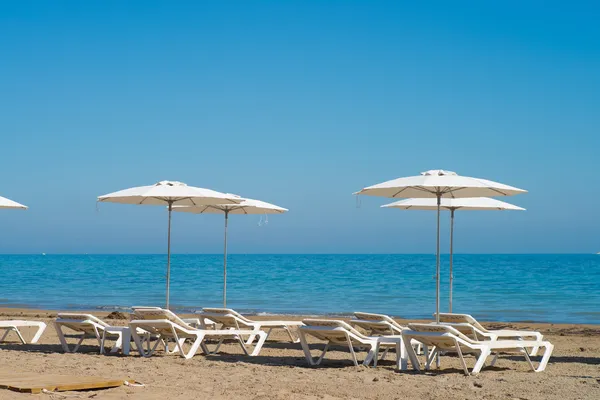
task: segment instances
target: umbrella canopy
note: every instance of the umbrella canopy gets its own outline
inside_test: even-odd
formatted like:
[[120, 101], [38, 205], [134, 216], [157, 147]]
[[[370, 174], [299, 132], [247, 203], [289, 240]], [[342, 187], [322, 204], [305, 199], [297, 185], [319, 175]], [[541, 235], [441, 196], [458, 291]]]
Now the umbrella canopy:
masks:
[[26, 206], [6, 198], [0, 196], [0, 208], [4, 209], [5, 208], [27, 209], [28, 207]]
[[[509, 203], [490, 198], [482, 197], [476, 198], [442, 198], [440, 206], [442, 209], [451, 210], [524, 210], [525, 209]], [[437, 200], [433, 198], [414, 198], [402, 200], [381, 206], [383, 208], [413, 209], [416, 210], [437, 210]]]
[[193, 206], [198, 205], [232, 203], [236, 204], [241, 202], [241, 199], [222, 193], [213, 190], [189, 186], [184, 183], [175, 181], [162, 181], [153, 185], [130, 188], [98, 197], [98, 202], [109, 202], [125, 204], [152, 205], [168, 205], [168, 237], [166, 291], [166, 307], [169, 308], [170, 283], [170, 265], [171, 223], [171, 218], [172, 210], [174, 205], [184, 205]]
[[244, 214], [272, 214], [283, 213], [289, 210], [266, 202], [258, 200], [242, 198], [236, 195], [228, 194], [242, 201], [238, 204], [226, 204], [212, 205], [196, 206], [192, 207], [188, 206], [175, 206], [173, 210], [177, 212], [183, 212], [199, 214], [209, 213]]
[[[478, 198], [442, 198], [440, 206], [443, 209], [449, 210], [451, 214], [450, 249], [449, 287], [449, 312], [452, 312], [453, 286], [453, 241], [454, 219], [454, 212], [457, 210], [526, 210], [515, 205], [490, 198], [480, 197]], [[432, 198], [413, 198], [399, 201], [381, 206], [384, 208], [396, 208], [406, 210], [437, 210], [437, 200]]]
[[497, 196], [509, 196], [527, 192], [524, 190], [484, 179], [461, 176], [452, 171], [438, 170], [430, 170], [415, 176], [395, 179], [372, 186], [367, 187], [356, 193], [360, 195], [368, 195], [395, 198], [436, 198], [437, 216], [437, 238], [436, 261], [436, 322], [439, 322], [440, 273], [440, 220], [441, 198], [450, 198], [478, 197]]
[[287, 209], [265, 202], [258, 200], [241, 198], [240, 196], [228, 194], [242, 201], [238, 204], [229, 204], [209, 205], [192, 207], [180, 206], [173, 207], [175, 212], [183, 212], [199, 214], [210, 213], [223, 213], [225, 217], [224, 250], [224, 270], [223, 293], [223, 307], [226, 307], [226, 302], [227, 292], [226, 288], [227, 282], [227, 244], [228, 218], [229, 214], [277, 214], [287, 212]]
[[189, 186], [184, 183], [175, 181], [162, 181], [153, 185], [136, 187], [123, 190], [98, 197], [98, 202], [110, 202], [126, 204], [149, 205], [164, 205], [166, 204], [191, 206], [230, 203], [236, 204], [241, 202], [241, 199], [223, 193], [208, 189]]
[[356, 194], [395, 198], [430, 198], [445, 197], [456, 198], [509, 196], [527, 192], [524, 190], [499, 183], [483, 179], [457, 175], [455, 172], [442, 170], [431, 170], [422, 173], [418, 176], [400, 178], [388, 181], [362, 189]]

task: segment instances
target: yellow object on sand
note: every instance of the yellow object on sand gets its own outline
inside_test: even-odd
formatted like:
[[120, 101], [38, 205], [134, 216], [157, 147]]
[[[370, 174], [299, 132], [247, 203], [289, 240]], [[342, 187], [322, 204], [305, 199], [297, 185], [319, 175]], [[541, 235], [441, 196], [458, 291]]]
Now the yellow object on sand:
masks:
[[123, 379], [115, 379], [91, 376], [48, 375], [44, 375], [27, 373], [12, 373], [10, 374], [0, 374], [0, 389], [8, 389], [13, 391], [37, 394], [46, 391], [54, 392], [55, 391], [70, 391], [112, 388], [128, 384], [134, 381]]

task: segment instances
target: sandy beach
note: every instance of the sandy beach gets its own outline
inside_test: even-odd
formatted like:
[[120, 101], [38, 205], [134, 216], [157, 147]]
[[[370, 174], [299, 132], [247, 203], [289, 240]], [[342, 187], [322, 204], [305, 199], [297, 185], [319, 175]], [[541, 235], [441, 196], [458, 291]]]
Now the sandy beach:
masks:
[[[93, 375], [113, 378], [127, 378], [143, 383], [145, 387], [123, 387], [91, 392], [68, 392], [82, 398], [109, 399], [175, 399], [204, 398], [227, 399], [399, 399], [406, 398], [435, 399], [600, 399], [600, 327], [592, 325], [521, 323], [488, 323], [489, 328], [505, 327], [540, 330], [556, 347], [546, 371], [539, 373], [530, 372], [522, 357], [514, 355], [502, 355], [495, 367], [485, 367], [480, 375], [472, 377], [463, 376], [457, 357], [443, 356], [441, 370], [421, 373], [395, 371], [393, 357], [381, 362], [377, 368], [354, 367], [347, 352], [333, 350], [321, 367], [308, 367], [299, 344], [287, 343], [285, 333], [273, 333], [258, 357], [245, 357], [236, 344], [226, 344], [219, 355], [207, 356], [200, 354], [187, 361], [175, 355], [158, 355], [145, 359], [132, 352], [130, 356], [98, 355], [98, 346], [92, 341], [87, 341], [78, 354], [63, 354], [53, 327], [49, 326], [39, 343], [34, 345], [20, 345], [12, 334], [0, 347], [0, 374], [23, 372], [45, 374], [69, 374], [79, 376]], [[23, 309], [0, 309], [0, 319], [31, 319], [51, 322], [57, 312]], [[0, 390], [0, 400], [24, 399], [33, 395]], [[106, 320], [113, 325], [125, 325], [125, 320]], [[94, 312], [99, 318], [106, 318], [107, 313]], [[31, 337], [32, 332], [24, 330], [26, 339]], [[285, 319], [302, 319], [298, 316], [286, 316]], [[468, 361], [473, 364], [474, 360], [471, 356]], [[364, 359], [365, 353], [358, 353]]]

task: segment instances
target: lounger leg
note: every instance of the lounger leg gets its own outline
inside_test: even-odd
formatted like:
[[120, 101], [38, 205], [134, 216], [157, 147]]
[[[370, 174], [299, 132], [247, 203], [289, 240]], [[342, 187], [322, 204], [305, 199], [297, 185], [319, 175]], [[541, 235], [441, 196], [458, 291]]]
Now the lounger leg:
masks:
[[455, 342], [456, 350], [462, 365], [465, 375], [470, 375], [469, 371], [464, 358], [462, 351], [458, 342], [456, 340]]
[[[123, 348], [123, 339], [122, 332], [118, 332], [118, 337], [115, 344], [112, 348], [110, 352], [112, 355], [112, 353], [116, 353], [121, 349]], [[104, 337], [102, 340], [102, 344], [104, 344]]]
[[491, 353], [490, 349], [488, 348], [483, 348], [472, 371], [472, 375], [475, 375], [479, 373], [484, 365], [487, 358]]
[[18, 328], [16, 327], [8, 327], [7, 326], [6, 331], [0, 340], [0, 342], [3, 342], [12, 330], [13, 331], [17, 334], [17, 335], [22, 344], [26, 344], [26, 342], [24, 338], [22, 336]]
[[[240, 335], [236, 335], [236, 338], [242, 349], [245, 355], [250, 355], [248, 352], [247, 345], [244, 341], [242, 337]], [[219, 345], [217, 346], [217, 350], [220, 345], [220, 343], [225, 339], [221, 339], [219, 342]]]
[[253, 352], [249, 355], [252, 356], [257, 356], [262, 348], [268, 336], [266, 333], [262, 331], [258, 333], [259, 338], [258, 342], [255, 346]]
[[[368, 366], [370, 363], [372, 359], [373, 362], [373, 367], [376, 368], [378, 359], [380, 343], [378, 341], [373, 348], [372, 346], [368, 354], [363, 363], [363, 365]], [[386, 351], [387, 353], [387, 348]]]
[[[356, 356], [350, 336], [346, 334], [347, 341], [355, 366], [359, 366]], [[373, 356], [373, 354], [374, 350], [372, 346], [363, 364], [365, 365], [365, 366], [369, 364]]]
[[183, 350], [183, 344], [179, 345], [181, 355], [186, 359], [189, 359], [193, 357], [197, 352], [201, 344], [204, 339], [204, 334], [199, 334], [196, 339], [192, 344], [189, 351], [186, 354]]
[[526, 360], [527, 361], [529, 365], [533, 372], [534, 370], [535, 372], [535, 368], [531, 360], [528, 352], [526, 348], [523, 348], [522, 351]]
[[329, 348], [331, 342], [328, 341], [325, 345], [323, 350], [321, 354], [317, 360], [314, 364], [314, 365], [318, 365], [321, 364], [322, 361]]
[[80, 347], [82, 343], [85, 338], [85, 334], [84, 333], [76, 344], [73, 350], [72, 351], [73, 353], [77, 352]]
[[55, 329], [57, 333], [59, 340], [63, 349], [66, 353], [75, 353], [78, 349], [85, 337], [84, 333], [81, 338], [77, 344], [75, 346], [73, 350], [70, 350], [69, 346], [62, 330], [62, 326], [59, 324], [55, 324]]
[[69, 350], [68, 345], [66, 341], [60, 325], [55, 323], [54, 326], [58, 337], [62, 347], [65, 352], [69, 352]]
[[100, 334], [97, 327], [95, 325], [94, 327], [94, 331], [96, 339], [98, 343], [98, 346], [101, 346], [102, 344], [102, 335], [100, 335]]
[[[138, 333], [136, 328], [131, 328], [131, 334], [134, 340], [135, 345], [140, 356], [145, 357], [150, 357], [155, 351], [158, 346], [162, 343], [164, 343], [160, 337], [157, 338], [156, 342], [152, 348], [150, 346], [150, 339], [149, 335], [144, 334], [144, 338], [143, 342], [142, 339]], [[144, 350], [144, 342], [148, 343], [147, 344], [147, 348], [148, 349]]]
[[499, 355], [499, 354], [497, 351], [495, 354], [494, 352], [494, 357], [491, 362], [490, 365], [490, 366], [494, 366], [496, 363], [498, 359]]
[[[536, 347], [533, 347], [530, 355], [532, 356], [536, 356], [539, 350], [539, 346], [534, 346]], [[540, 333], [536, 333], [535, 336], [537, 341], [539, 342], [543, 341], [543, 335]]]
[[426, 356], [426, 363], [425, 368], [426, 370], [430, 370], [430, 367], [432, 362], [437, 355], [438, 354], [438, 350], [436, 346], [434, 346], [431, 350], [431, 352], [427, 355]]
[[399, 370], [406, 370], [407, 368], [407, 349], [403, 340], [402, 341], [402, 342], [397, 343], [396, 346], [396, 353], [397, 351], [396, 360], [396, 368]]
[[213, 352], [212, 353], [212, 354], [216, 354], [219, 351], [220, 347], [224, 341], [226, 339], [222, 338], [217, 342], [217, 344]]
[[180, 338], [174, 341], [174, 346], [173, 350], [170, 350], [168, 338], [164, 340], [165, 348], [165, 353], [170, 354], [172, 354], [178, 351], [178, 349], [184, 345], [186, 339], [184, 338]]
[[177, 349], [182, 357], [187, 359], [191, 357], [192, 356], [188, 357], [183, 348], [183, 343], [186, 341], [180, 339], [175, 328], [171, 325], [171, 331], [175, 340], [175, 348], [173, 352], [174, 353]]
[[32, 339], [31, 342], [33, 344], [37, 343], [40, 338], [45, 330], [47, 326], [45, 323], [40, 323], [38, 326], [38, 328], [36, 333]]
[[289, 336], [292, 343], [298, 343], [300, 341], [298, 337], [297, 338], [297, 334], [295, 338], [294, 335], [292, 333], [291, 329], [288, 327], [283, 328], [285, 329]]
[[389, 351], [389, 348], [386, 348], [382, 354], [380, 358], [380, 360], [384, 361]]
[[[256, 338], [258, 330], [259, 331], [260, 331], [262, 326], [259, 324], [253, 324], [252, 326], [253, 330], [247, 341], [246, 340], [246, 345], [251, 345]], [[232, 329], [241, 330], [241, 329], [237, 323], [236, 321], [236, 326], [231, 328]], [[268, 333], [267, 336], [270, 335], [271, 331], [274, 328], [270, 328]]]
[[550, 357], [552, 353], [554, 347], [555, 346], [548, 342], [544, 343], [545, 350], [544, 354], [537, 369], [535, 369], [535, 372], [540, 372], [544, 371], [548, 363]]
[[22, 344], [26, 344], [26, 342], [22, 335], [21, 334], [18, 328], [13, 329], [19, 338]]
[[301, 346], [305, 355], [305, 357], [310, 366], [311, 366], [315, 365], [305, 336], [303, 332], [299, 330], [299, 334]]
[[149, 343], [146, 352], [144, 349], [143, 343], [138, 333], [136, 328], [131, 328], [131, 334], [133, 338], [135, 346], [139, 354], [142, 356], [149, 353]]
[[407, 337], [403, 337], [404, 344], [408, 343], [408, 346], [405, 345], [404, 347], [407, 353], [414, 370], [419, 371], [420, 371], [420, 364], [416, 353], [412, 345], [411, 344], [411, 339]]
[[205, 355], [209, 355], [210, 353], [205, 343], [204, 342], [203, 340], [200, 345], [201, 348]]
[[247, 345], [251, 345], [252, 343], [255, 339], [255, 335], [253, 334], [251, 334], [247, 340], [245, 344]]
[[105, 354], [105, 345], [106, 335], [106, 331], [104, 331], [102, 337], [102, 339], [100, 349], [100, 354]]
[[271, 327], [266, 334], [266, 338], [268, 339], [268, 337], [269, 337], [271, 333], [274, 328], [272, 327]]

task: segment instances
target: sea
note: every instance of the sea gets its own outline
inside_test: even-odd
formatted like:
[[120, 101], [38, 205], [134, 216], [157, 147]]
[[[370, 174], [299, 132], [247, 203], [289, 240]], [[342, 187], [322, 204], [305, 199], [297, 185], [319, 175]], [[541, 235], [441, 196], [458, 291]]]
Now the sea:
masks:
[[[375, 312], [411, 319], [430, 319], [435, 311], [435, 255], [254, 255], [233, 254], [228, 257], [227, 306], [241, 312], [269, 314], [348, 315], [355, 311]], [[453, 311], [470, 314], [484, 321], [517, 321], [600, 324], [600, 255], [522, 255], [454, 255]], [[49, 255], [0, 255], [0, 307], [23, 307], [51, 310], [126, 310], [135, 305], [163, 306], [165, 302], [166, 255]], [[221, 307], [223, 303], [223, 255], [184, 255], [176, 254], [171, 259], [171, 309], [182, 312], [193, 312], [205, 307]], [[448, 257], [443, 255], [441, 273], [441, 312], [448, 311]]]

